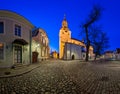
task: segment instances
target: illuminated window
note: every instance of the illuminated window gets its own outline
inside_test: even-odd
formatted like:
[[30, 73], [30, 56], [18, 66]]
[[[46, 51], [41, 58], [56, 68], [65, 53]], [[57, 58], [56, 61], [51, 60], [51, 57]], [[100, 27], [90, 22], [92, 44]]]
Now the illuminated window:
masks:
[[4, 23], [2, 22], [0, 22], [0, 34], [4, 33]]
[[21, 38], [21, 26], [15, 25], [15, 34], [16, 36], [20, 36]]
[[0, 59], [4, 59], [4, 44], [2, 43], [0, 43]]

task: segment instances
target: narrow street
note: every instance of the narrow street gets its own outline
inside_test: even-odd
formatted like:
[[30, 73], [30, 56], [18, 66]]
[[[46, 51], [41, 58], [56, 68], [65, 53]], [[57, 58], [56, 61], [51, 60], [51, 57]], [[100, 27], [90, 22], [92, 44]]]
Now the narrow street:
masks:
[[52, 60], [44, 63], [39, 63], [41, 64], [40, 67], [37, 68], [28, 73], [18, 76], [14, 77], [4, 78], [0, 78], [0, 94], [120, 94], [120, 64], [116, 63], [110, 63], [106, 64], [96, 63], [93, 64], [88, 62], [88, 63], [77, 61], [66, 61], [56, 60]]

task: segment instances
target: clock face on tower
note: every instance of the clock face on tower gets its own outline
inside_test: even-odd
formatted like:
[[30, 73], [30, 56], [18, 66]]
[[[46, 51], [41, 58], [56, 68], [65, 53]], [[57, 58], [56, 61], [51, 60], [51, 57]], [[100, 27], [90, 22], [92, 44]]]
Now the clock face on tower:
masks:
[[65, 42], [69, 40], [70, 38], [70, 31], [66, 30], [61, 30], [60, 36], [61, 40]]
[[70, 32], [66, 30], [63, 30], [62, 33], [63, 36], [69, 36], [70, 34]]

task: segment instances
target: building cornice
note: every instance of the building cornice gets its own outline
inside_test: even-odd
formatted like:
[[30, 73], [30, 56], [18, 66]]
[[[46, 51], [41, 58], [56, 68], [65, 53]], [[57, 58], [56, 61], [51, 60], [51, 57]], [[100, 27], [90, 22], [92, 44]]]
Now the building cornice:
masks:
[[0, 17], [6, 17], [10, 18], [15, 19], [30, 26], [30, 27], [34, 28], [34, 25], [28, 20], [24, 17], [17, 13], [7, 10], [0, 10]]

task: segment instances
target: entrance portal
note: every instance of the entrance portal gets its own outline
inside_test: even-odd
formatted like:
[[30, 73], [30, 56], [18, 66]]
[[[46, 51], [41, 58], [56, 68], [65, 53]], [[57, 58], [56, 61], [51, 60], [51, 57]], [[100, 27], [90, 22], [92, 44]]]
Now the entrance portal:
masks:
[[72, 60], [76, 59], [75, 58], [74, 54], [73, 56], [72, 54]]
[[17, 63], [22, 63], [22, 47], [20, 46], [14, 46], [14, 62]]
[[38, 52], [32, 52], [32, 63], [36, 63], [38, 60]]

